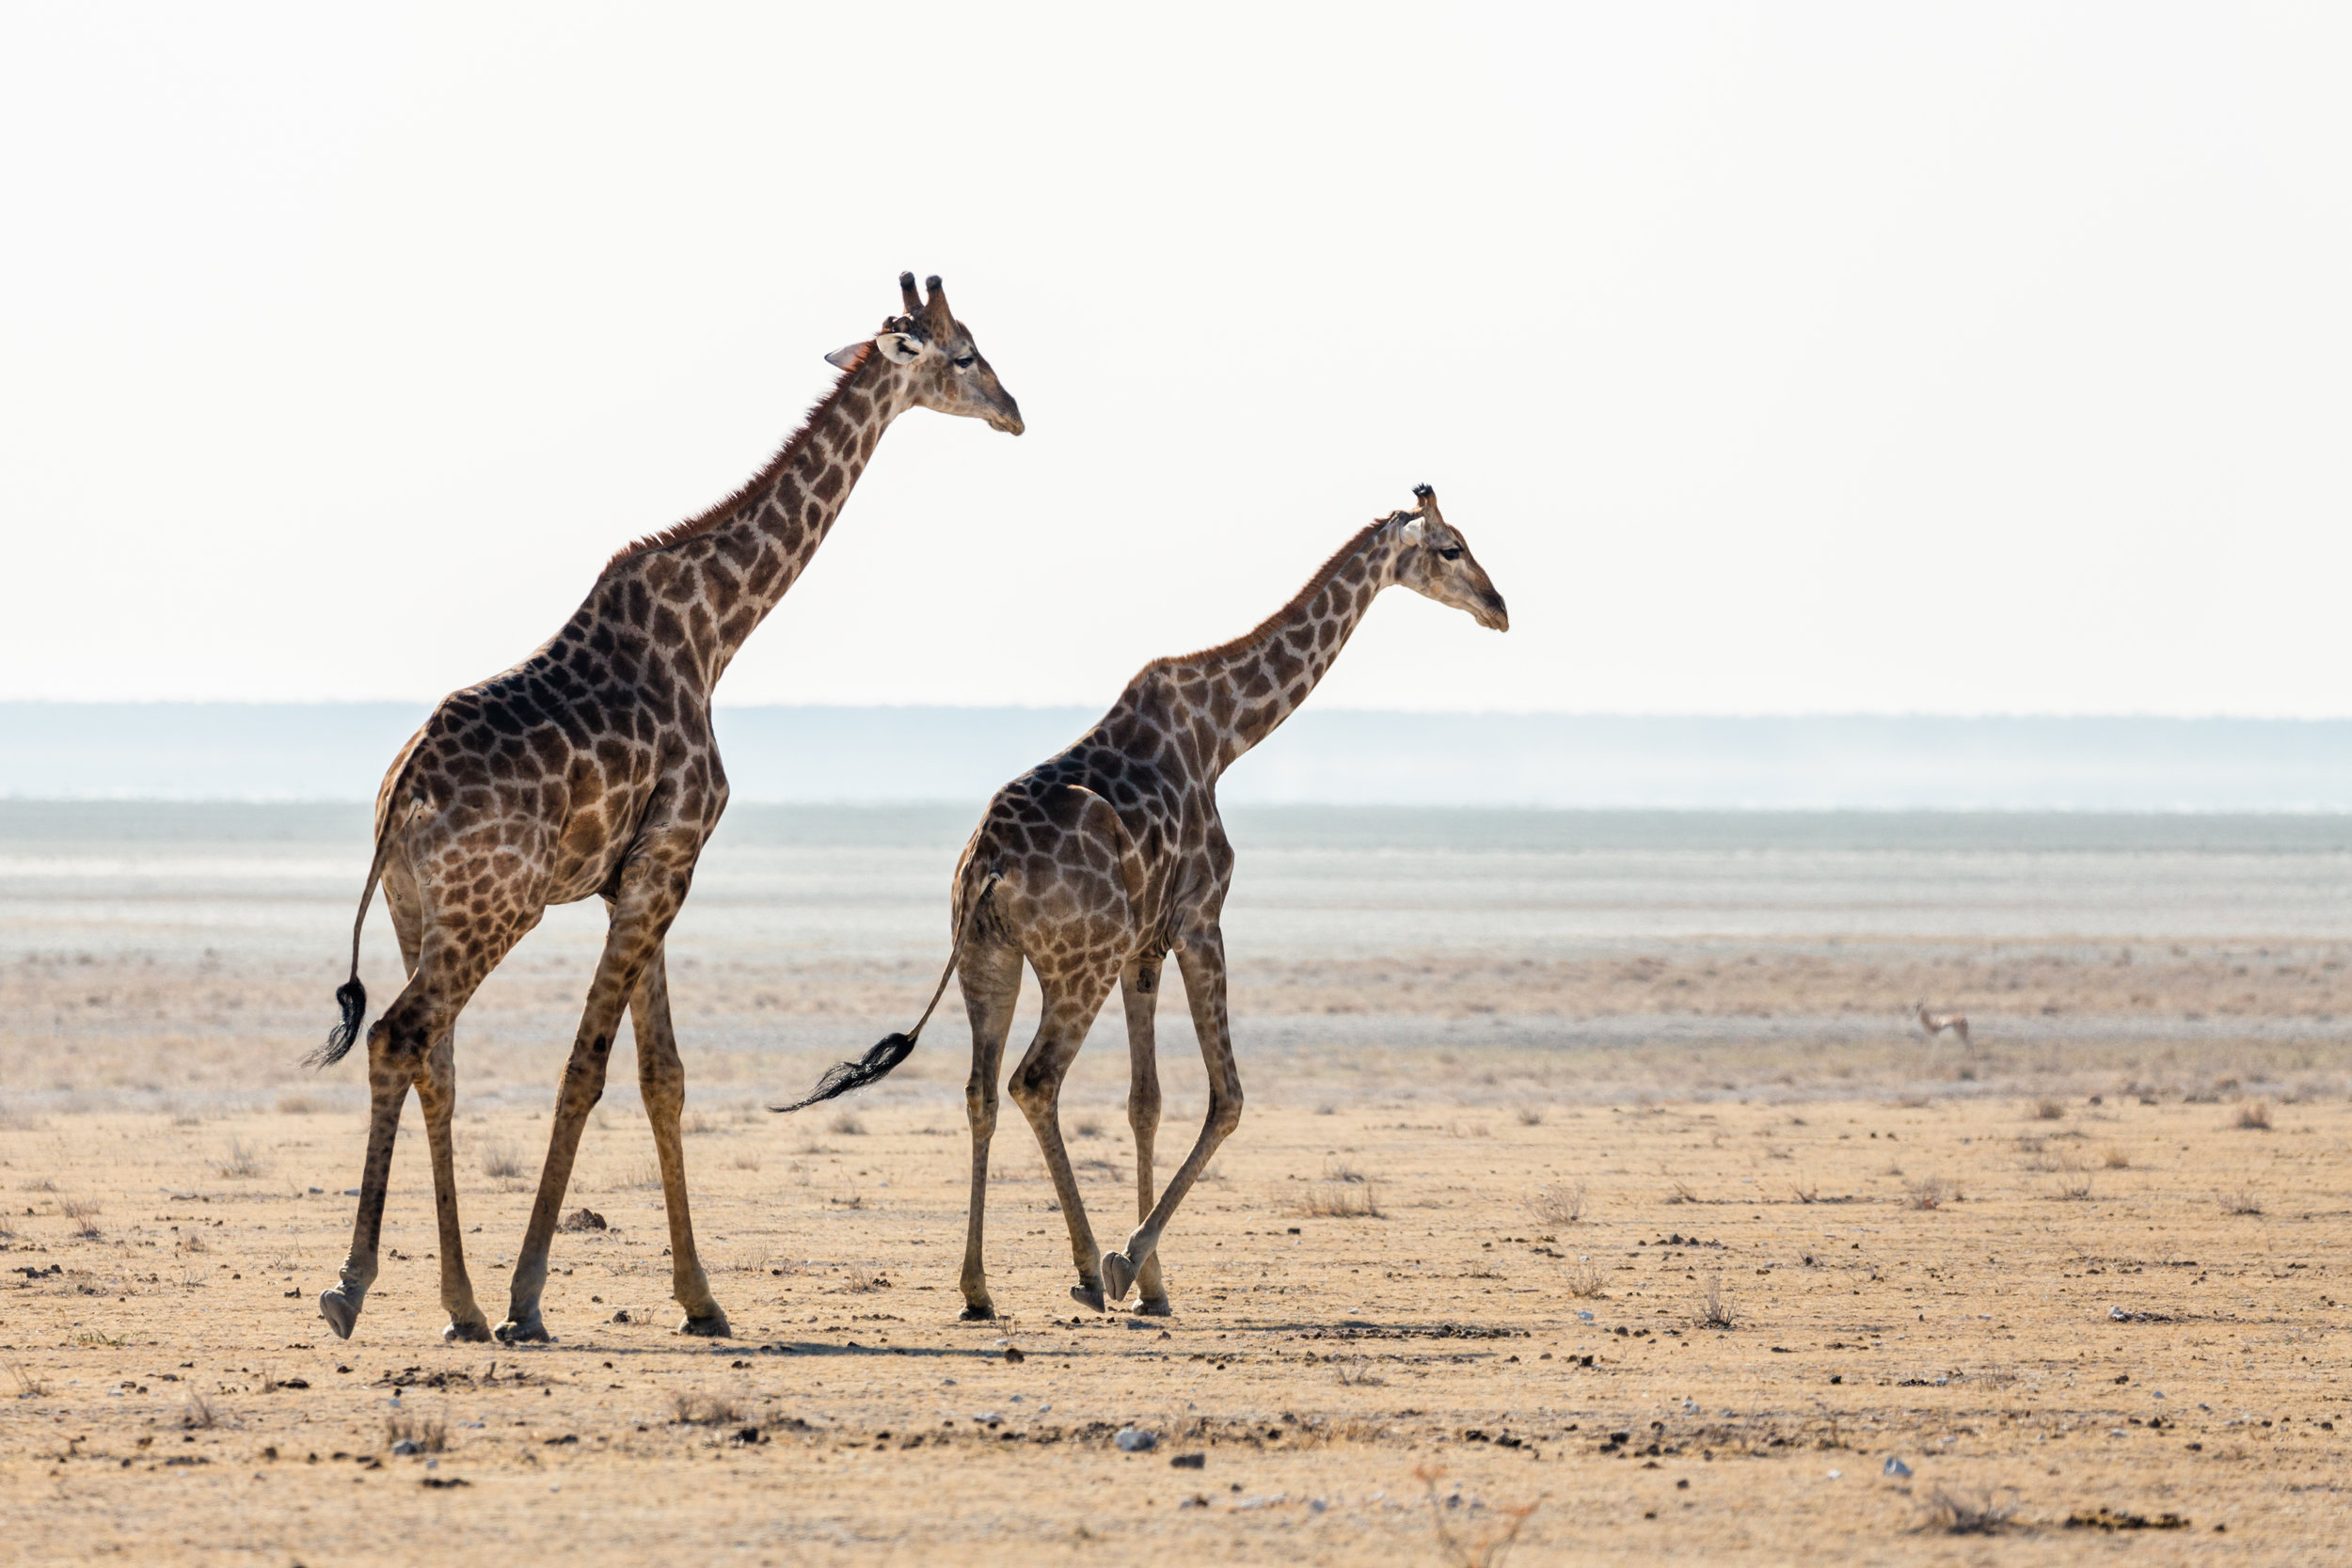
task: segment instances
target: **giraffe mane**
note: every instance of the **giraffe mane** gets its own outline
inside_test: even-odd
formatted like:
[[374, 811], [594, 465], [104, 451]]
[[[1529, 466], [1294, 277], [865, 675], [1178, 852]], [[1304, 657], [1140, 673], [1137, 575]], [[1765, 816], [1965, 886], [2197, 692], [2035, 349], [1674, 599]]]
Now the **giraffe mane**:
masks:
[[1344, 564], [1363, 548], [1378, 531], [1406, 514], [1392, 513], [1369, 524], [1343, 545], [1285, 604], [1247, 633], [1233, 640], [1185, 655], [1162, 657], [1146, 666], [1146, 673], [1188, 664], [1237, 657], [1258, 647], [1280, 626], [1306, 605], [1336, 577]]
[[836, 405], [851, 379], [869, 362], [875, 351], [870, 341], [858, 345], [855, 356], [830, 389], [812, 405], [800, 423], [768, 462], [749, 480], [723, 499], [703, 511], [622, 546], [606, 562], [606, 572], [628, 560], [705, 533], [738, 512], [796, 457], [817, 429]]

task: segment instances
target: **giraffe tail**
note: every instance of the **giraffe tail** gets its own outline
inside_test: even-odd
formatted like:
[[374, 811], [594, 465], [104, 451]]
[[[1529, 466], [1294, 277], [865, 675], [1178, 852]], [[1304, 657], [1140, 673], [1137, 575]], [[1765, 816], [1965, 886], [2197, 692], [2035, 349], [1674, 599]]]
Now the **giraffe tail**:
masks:
[[396, 810], [387, 810], [379, 826], [373, 856], [353, 929], [351, 971], [348, 980], [334, 992], [341, 1018], [322, 1044], [304, 1057], [304, 1065], [318, 1069], [340, 1061], [356, 1042], [365, 1017], [367, 1003], [366, 990], [358, 975], [361, 939], [367, 913], [389, 852], [394, 824], [402, 815]]
[[854, 1090], [867, 1087], [889, 1074], [913, 1053], [922, 1028], [927, 1024], [960, 960], [965, 942], [983, 906], [1002, 877], [998, 871], [988, 872], [959, 927], [948, 960], [931, 998], [913, 1029], [885, 1037], [858, 1060], [838, 1063], [825, 1072], [810, 1095], [793, 1103], [769, 1106], [771, 1113], [789, 1114]]

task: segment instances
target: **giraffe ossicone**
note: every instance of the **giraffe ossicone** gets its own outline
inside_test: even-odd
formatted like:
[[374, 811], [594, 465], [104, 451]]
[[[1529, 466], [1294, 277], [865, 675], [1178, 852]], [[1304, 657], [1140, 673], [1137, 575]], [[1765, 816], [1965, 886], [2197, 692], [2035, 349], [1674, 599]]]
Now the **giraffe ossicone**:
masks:
[[[961, 1290], [967, 1321], [995, 1316], [982, 1260], [987, 1167], [1004, 1050], [1025, 961], [1043, 996], [1039, 1030], [1008, 1087], [1039, 1139], [1068, 1228], [1077, 1276], [1073, 1298], [1100, 1311], [1140, 1286], [1142, 1313], [1171, 1311], [1156, 1249], [1176, 1210], [1240, 1117], [1243, 1100], [1228, 1021], [1221, 913], [1234, 862], [1215, 801], [1217, 779], [1307, 699], [1381, 591], [1398, 584], [1464, 611], [1487, 628], [1508, 630], [1506, 604], [1424, 484], [1412, 510], [1393, 513], [1359, 531], [1277, 612], [1244, 638], [1144, 666], [1104, 717], [1072, 747], [1005, 786], [993, 800], [954, 873], [950, 955], [933, 1006], [951, 976], [959, 984], [973, 1031], [973, 1063], [965, 1092], [973, 1151]], [[1118, 1251], [1098, 1252], [1057, 1122], [1059, 1086], [1114, 983], [1121, 989], [1128, 1029], [1139, 1224]], [[1153, 1033], [1161, 964], [1175, 956], [1209, 1073], [1210, 1107], [1197, 1143], [1165, 1187], [1155, 1192], [1154, 1145], [1161, 1101]], [[921, 1025], [832, 1070], [797, 1108], [876, 1083], [912, 1051]]]
[[[358, 959], [368, 903], [380, 881], [395, 926], [408, 982], [366, 1034], [371, 1124], [351, 1251], [319, 1308], [338, 1337], [349, 1338], [376, 1273], [384, 1202], [398, 1123], [412, 1086], [422, 1103], [435, 1180], [441, 1294], [451, 1340], [548, 1338], [540, 1309], [549, 1246], [585, 1120], [603, 1089], [611, 1048], [626, 1010], [636, 1040], [641, 1090], [660, 1165], [682, 1330], [710, 1336], [730, 1331], [694, 1249], [680, 1132], [685, 1080], [670, 1016], [663, 942], [728, 795], [710, 724], [710, 694], [737, 652], [810, 563], [892, 420], [914, 406], [977, 419], [1014, 436], [1025, 429], [1018, 406], [951, 311], [936, 277], [926, 299], [900, 275], [905, 313], [831, 358], [843, 374], [753, 481], [713, 508], [618, 550], [558, 634], [514, 669], [446, 697], [395, 759], [377, 795], [373, 858], [354, 929], [351, 978], [336, 992], [342, 1019], [311, 1063], [338, 1061], [358, 1038], [367, 1009]], [[611, 923], [560, 1088], [547, 1158], [512, 1280], [507, 1318], [494, 1330], [477, 1305], [464, 1266], [452, 1148], [454, 1022], [474, 990], [551, 904], [603, 898]]]

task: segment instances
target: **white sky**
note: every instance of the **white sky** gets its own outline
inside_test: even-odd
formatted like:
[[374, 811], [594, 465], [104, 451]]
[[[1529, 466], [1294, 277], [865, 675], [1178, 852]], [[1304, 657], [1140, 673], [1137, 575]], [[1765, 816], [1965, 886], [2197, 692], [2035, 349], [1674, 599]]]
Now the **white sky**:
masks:
[[1340, 706], [1597, 711], [2352, 713], [2343, 607], [2352, 551], [2352, 10], [2249, 6], [1437, 6], [1077, 8], [863, 7], [699, 8], [11, 7], [0, 22], [0, 697], [428, 698], [513, 663], [556, 627], [612, 548], [729, 490], [760, 463], [832, 374], [819, 359], [895, 309], [897, 271], [938, 272], [1029, 420], [1020, 440], [918, 411], [896, 426], [817, 565], [739, 661], [721, 696], [741, 702], [1104, 703], [1143, 659], [1230, 637], [1277, 606], [1345, 534], [1429, 480], [1511, 602], [1507, 638], [1402, 594], [1384, 599], [1317, 699]]

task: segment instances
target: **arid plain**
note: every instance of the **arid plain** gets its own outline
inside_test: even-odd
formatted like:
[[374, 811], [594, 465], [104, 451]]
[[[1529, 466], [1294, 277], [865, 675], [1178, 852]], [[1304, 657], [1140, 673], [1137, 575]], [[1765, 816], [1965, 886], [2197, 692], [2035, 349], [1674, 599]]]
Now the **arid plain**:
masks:
[[[1068, 1248], [1035, 1148], [1015, 1117], [999, 1131], [989, 1257], [1000, 1322], [956, 1323], [965, 1160], [961, 1031], [936, 1027], [884, 1093], [787, 1119], [759, 1107], [912, 1015], [934, 974], [958, 815], [756, 814], [718, 845], [672, 945], [699, 1235], [737, 1337], [715, 1345], [675, 1336], [653, 1151], [624, 1061], [588, 1134], [568, 1204], [604, 1222], [559, 1236], [545, 1348], [442, 1346], [423, 1143], [412, 1115], [396, 1163], [385, 1267], [352, 1341], [335, 1340], [313, 1306], [346, 1245], [363, 1129], [354, 1067], [314, 1079], [294, 1064], [323, 1027], [359, 869], [342, 808], [53, 808], [0, 807], [0, 1475], [13, 1559], [332, 1563], [557, 1549], [580, 1561], [1058, 1560], [1139, 1551], [1168, 1560], [1458, 1561], [1508, 1560], [2328, 1560], [2344, 1536], [2342, 1258], [2352, 1230], [2352, 912], [2344, 832], [2327, 823], [1472, 823], [1337, 816], [1236, 821], [1243, 870], [1228, 922], [1248, 1113], [1165, 1243], [1174, 1318], [1094, 1317], [1068, 1303]], [[596, 921], [577, 910], [552, 917], [485, 989], [460, 1029], [459, 1164], [470, 1269], [494, 1314], [527, 1208]], [[1120, 1235], [1133, 1201], [1123, 1052], [1106, 1026], [1080, 1063], [1065, 1112], [1098, 1232]], [[1201, 1114], [1200, 1071], [1175, 998], [1163, 1012], [1167, 1169]], [[1900, 1016], [1917, 999], [1970, 1013], [1977, 1047], [1930, 1046]], [[366, 969], [379, 1005], [397, 984], [380, 919]]]

